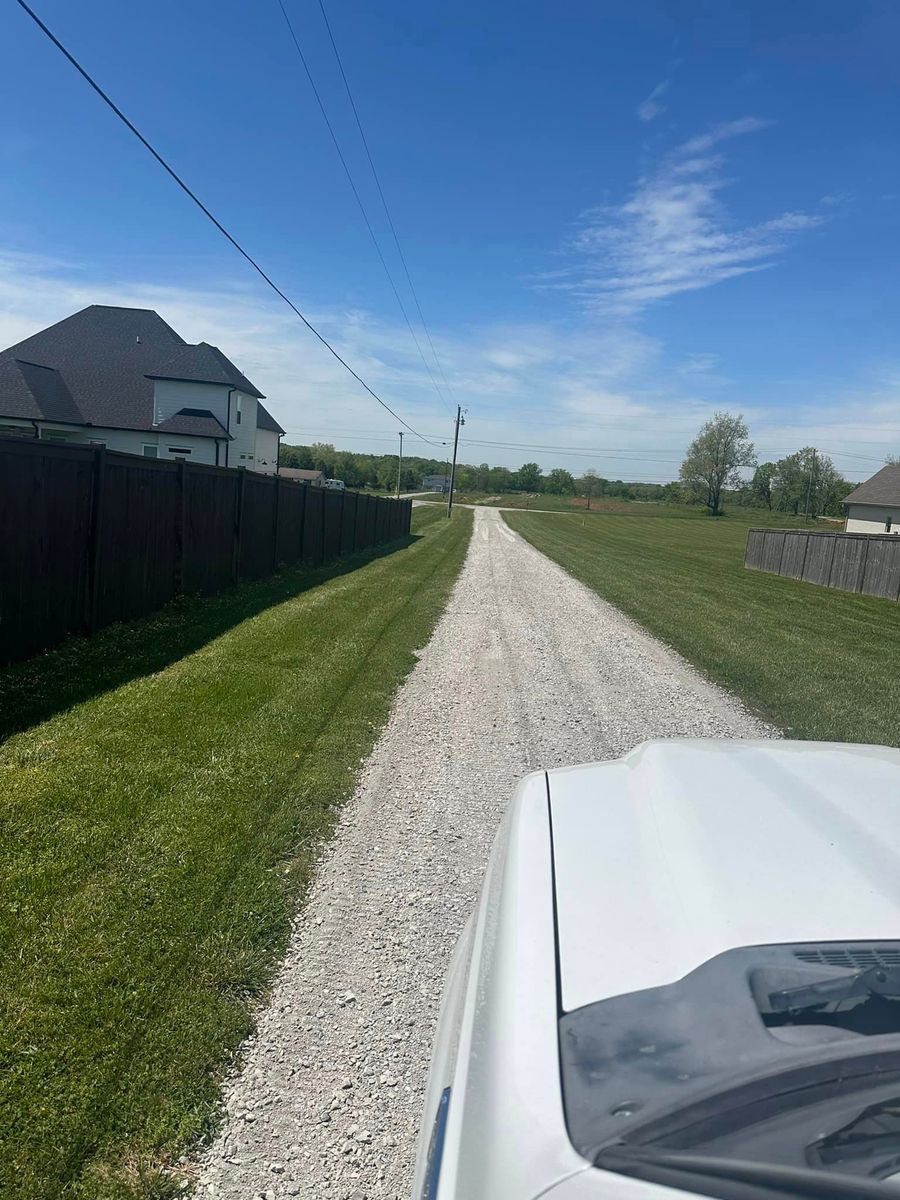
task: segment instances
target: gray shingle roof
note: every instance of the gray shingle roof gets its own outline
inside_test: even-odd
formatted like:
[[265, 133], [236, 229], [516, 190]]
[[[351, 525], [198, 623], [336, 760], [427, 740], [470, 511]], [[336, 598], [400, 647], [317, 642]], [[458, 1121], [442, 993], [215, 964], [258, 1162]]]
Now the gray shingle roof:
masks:
[[177, 349], [171, 357], [147, 374], [151, 378], [182, 380], [220, 384], [236, 389], [259, 398], [264, 395], [216, 348], [204, 342], [195, 346], [186, 345]]
[[166, 433], [192, 434], [198, 436], [205, 436], [229, 440], [234, 440], [217, 418], [209, 410], [191, 409], [181, 409], [171, 417], [155, 426], [158, 431]]
[[845, 497], [843, 503], [848, 504], [871, 504], [892, 507], [900, 507], [900, 464], [888, 464], [882, 468], [873, 476]]
[[225, 384], [257, 397], [262, 395], [219, 349], [208, 344], [188, 345], [154, 310], [92, 305], [0, 353], [0, 415], [148, 431], [153, 429], [154, 378], [176, 378]]
[[257, 409], [257, 428], [273, 431], [281, 435], [286, 432], [282, 428], [263, 405], [259, 403]]

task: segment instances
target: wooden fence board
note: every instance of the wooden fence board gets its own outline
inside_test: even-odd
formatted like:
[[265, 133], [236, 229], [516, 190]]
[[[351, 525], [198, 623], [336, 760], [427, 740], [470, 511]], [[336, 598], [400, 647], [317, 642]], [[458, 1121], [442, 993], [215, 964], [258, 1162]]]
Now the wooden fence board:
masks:
[[759, 569], [823, 586], [896, 600], [900, 600], [900, 536], [879, 534], [868, 535], [798, 530], [754, 529], [749, 531], [745, 552], [745, 567]]
[[837, 541], [838, 534], [825, 533], [816, 535], [808, 538], [806, 556], [803, 575], [805, 581], [827, 586], [831, 572], [831, 567]]
[[83, 446], [20, 438], [0, 438], [0, 663], [9, 663], [51, 646], [72, 633], [90, 632], [114, 621], [134, 619], [154, 611], [180, 592], [216, 593], [240, 578], [261, 578], [281, 563], [319, 563], [408, 533], [412, 504], [346, 492], [330, 492], [273, 476], [194, 463], [150, 459]]
[[62, 449], [38, 442], [0, 446], [0, 662], [7, 663], [41, 650], [82, 629], [85, 609], [87, 565], [87, 539], [91, 517], [93, 462], [91, 455], [67, 457]]

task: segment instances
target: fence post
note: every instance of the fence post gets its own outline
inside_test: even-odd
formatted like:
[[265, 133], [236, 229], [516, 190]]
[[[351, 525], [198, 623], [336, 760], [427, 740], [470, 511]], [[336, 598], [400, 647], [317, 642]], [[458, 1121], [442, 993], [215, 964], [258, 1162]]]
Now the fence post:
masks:
[[244, 500], [246, 472], [246, 468], [238, 468], [237, 492], [236, 499], [233, 547], [233, 577], [236, 582], [239, 578]]
[[91, 514], [87, 548], [88, 560], [87, 585], [85, 599], [85, 624], [88, 634], [92, 634], [97, 626], [100, 585], [101, 556], [100, 551], [101, 544], [103, 509], [103, 488], [105, 472], [105, 446], [95, 447], [92, 472]]
[[177, 493], [175, 527], [175, 544], [176, 548], [175, 563], [175, 596], [183, 594], [184, 588], [184, 578], [186, 531], [186, 499], [185, 476], [187, 464], [183, 458], [177, 461], [176, 473]]
[[273, 574], [277, 570], [278, 562], [278, 540], [280, 505], [280, 477], [277, 473], [275, 476], [275, 489], [273, 507], [273, 539], [272, 562], [272, 570]]

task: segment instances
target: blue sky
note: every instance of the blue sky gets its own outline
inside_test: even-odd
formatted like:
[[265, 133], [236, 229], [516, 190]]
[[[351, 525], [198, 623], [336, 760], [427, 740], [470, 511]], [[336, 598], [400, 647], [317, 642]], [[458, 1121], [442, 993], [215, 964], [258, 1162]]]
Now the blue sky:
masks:
[[[157, 0], [148, 6], [106, 0], [35, 0], [38, 12], [228, 226], [386, 400], [420, 432], [445, 440], [454, 398], [470, 410], [461, 457], [515, 465], [527, 459], [624, 478], [670, 478], [695, 427], [716, 408], [744, 412], [762, 457], [775, 457], [808, 443], [829, 451], [849, 478], [864, 478], [900, 447], [898, 90], [894, 70], [900, 43], [900, 5], [889, 2], [651, 2], [643, 0], [427, 4], [328, 0], [326, 5], [449, 389], [436, 395], [374, 251], [275, 0]], [[89, 302], [152, 305], [188, 339], [216, 342], [263, 389], [292, 441], [330, 440], [348, 449], [393, 449], [397, 425], [328, 356], [181, 194], [14, 3], [0, 9], [0, 38], [7, 48], [0, 88], [0, 341], [4, 346]], [[364, 156], [316, 0], [284, 0], [409, 313], [415, 313]]]

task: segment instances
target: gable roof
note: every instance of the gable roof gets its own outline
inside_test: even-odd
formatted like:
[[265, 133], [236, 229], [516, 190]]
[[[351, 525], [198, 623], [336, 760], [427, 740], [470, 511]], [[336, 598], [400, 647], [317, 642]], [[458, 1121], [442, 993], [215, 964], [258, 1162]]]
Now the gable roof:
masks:
[[263, 394], [236, 368], [218, 348], [202, 342], [196, 345], [186, 345], [178, 348], [167, 360], [154, 370], [146, 372], [149, 378], [180, 380], [221, 384], [263, 399]]
[[153, 430], [154, 379], [169, 378], [226, 385], [258, 398], [263, 395], [219, 349], [206, 343], [190, 346], [154, 310], [91, 305], [0, 353], [0, 415], [117, 428]]
[[198, 436], [205, 436], [227, 440], [234, 440], [217, 418], [208, 410], [183, 408], [175, 414], [158, 424], [155, 428], [160, 432], [168, 433], [191, 434]]
[[893, 507], [900, 507], [900, 464], [887, 464], [843, 499], [843, 504], [872, 504]]
[[259, 403], [257, 409], [257, 428], [272, 431], [282, 435], [286, 432], [282, 428], [263, 405]]

